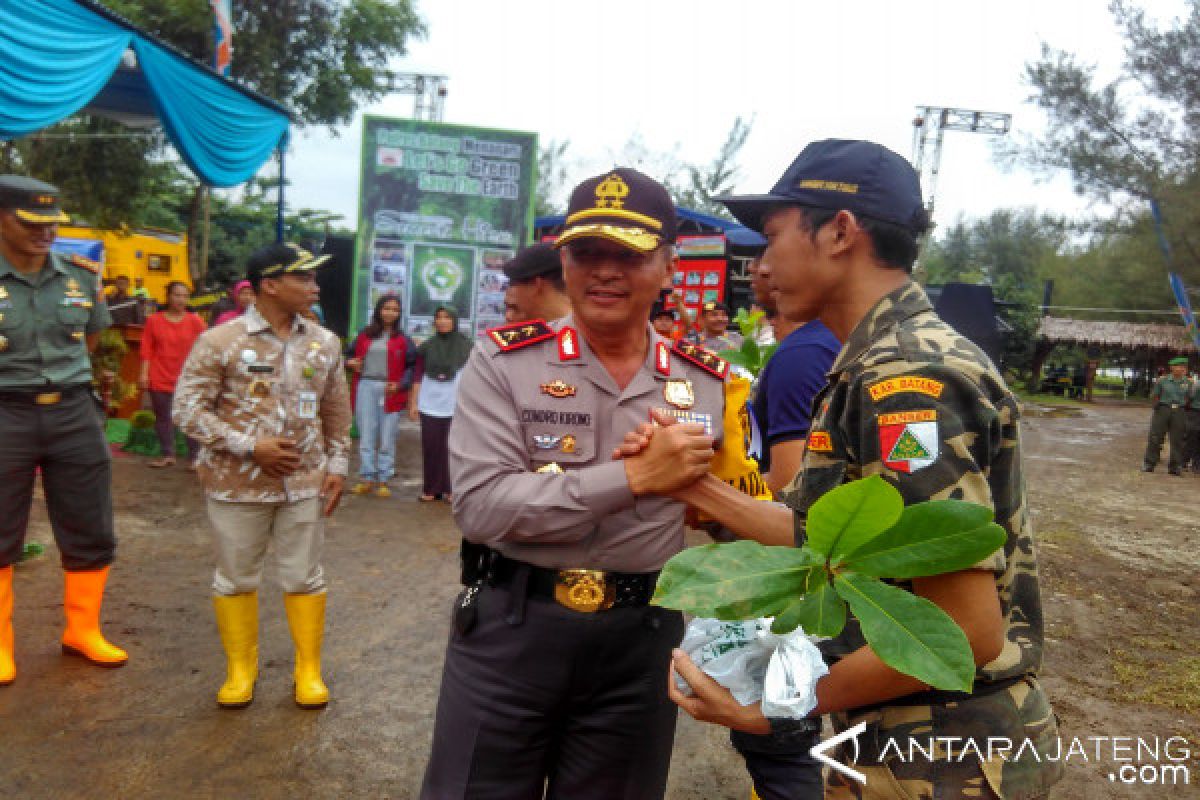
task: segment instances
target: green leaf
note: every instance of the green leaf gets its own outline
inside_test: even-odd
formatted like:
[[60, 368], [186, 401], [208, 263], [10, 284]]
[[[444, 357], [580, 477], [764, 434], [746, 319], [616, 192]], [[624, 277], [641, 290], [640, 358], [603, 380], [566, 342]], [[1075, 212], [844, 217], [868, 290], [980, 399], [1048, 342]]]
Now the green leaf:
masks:
[[846, 604], [828, 581], [828, 574], [824, 568], [818, 567], [811, 571], [808, 586], [810, 593], [791, 605], [774, 619], [771, 629], [774, 634], [788, 634], [801, 625], [807, 634], [828, 637], [832, 637], [840, 634], [846, 622]]
[[752, 541], [744, 540], [726, 544], [712, 544], [685, 550], [668, 561], [660, 576], [652, 602], [658, 605], [685, 611], [694, 615], [726, 620], [738, 620], [776, 615], [803, 593], [810, 571], [823, 560], [810, 549], [778, 546], [768, 547]]
[[758, 358], [748, 358], [739, 350], [725, 350], [723, 351], [718, 351], [717, 355], [735, 366], [741, 367], [750, 371], [753, 373], [758, 367]]
[[974, 658], [965, 633], [943, 610], [928, 600], [870, 577], [847, 572], [836, 576], [834, 583], [837, 594], [848, 603], [853, 614], [859, 620], [864, 637], [874, 652], [889, 666], [941, 690], [971, 691], [975, 672]]
[[844, 484], [823, 495], [809, 509], [806, 522], [807, 545], [836, 563], [847, 553], [854, 551], [895, 524], [900, 517], [904, 507], [903, 500], [899, 492], [879, 476], [872, 476], [865, 479]]
[[903, 579], [942, 574], [972, 567], [1004, 545], [1007, 535], [1003, 528], [992, 522], [993, 512], [985, 506], [958, 500], [937, 500], [907, 506], [894, 526], [880, 535], [864, 543], [855, 550], [844, 554], [842, 562], [846, 569], [862, 574], [886, 578]]

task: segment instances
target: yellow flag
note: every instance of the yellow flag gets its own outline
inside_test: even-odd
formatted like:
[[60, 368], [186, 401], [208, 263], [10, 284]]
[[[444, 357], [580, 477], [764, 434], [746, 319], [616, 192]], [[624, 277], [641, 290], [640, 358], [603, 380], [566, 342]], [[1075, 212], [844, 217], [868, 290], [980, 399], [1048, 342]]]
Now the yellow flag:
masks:
[[712, 462], [711, 473], [738, 490], [758, 500], [772, 500], [773, 496], [762, 477], [757, 463], [748, 453], [751, 436], [749, 412], [746, 403], [750, 388], [750, 381], [740, 376], [732, 376], [725, 382], [725, 409], [723, 421], [723, 443]]

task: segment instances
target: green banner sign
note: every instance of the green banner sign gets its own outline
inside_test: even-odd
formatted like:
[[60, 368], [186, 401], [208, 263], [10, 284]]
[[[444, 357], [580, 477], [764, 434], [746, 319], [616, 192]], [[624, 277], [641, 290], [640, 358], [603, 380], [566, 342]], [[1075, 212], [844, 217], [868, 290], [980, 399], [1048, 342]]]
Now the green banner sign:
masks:
[[503, 296], [507, 281], [500, 268], [529, 238], [531, 229], [537, 142], [535, 134], [411, 120], [367, 116], [364, 120], [359, 220], [354, 277], [352, 328], [356, 331], [367, 322], [378, 299], [391, 294], [402, 299], [404, 328], [417, 340], [432, 334], [432, 317], [439, 306], [452, 305], [459, 311], [461, 330], [474, 335], [503, 323]]

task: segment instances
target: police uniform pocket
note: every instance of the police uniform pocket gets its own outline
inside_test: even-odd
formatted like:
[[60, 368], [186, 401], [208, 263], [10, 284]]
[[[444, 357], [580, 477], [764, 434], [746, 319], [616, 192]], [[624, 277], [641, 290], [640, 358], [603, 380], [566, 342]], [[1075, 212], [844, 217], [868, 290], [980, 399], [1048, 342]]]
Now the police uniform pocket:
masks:
[[589, 429], [581, 430], [559, 426], [531, 426], [526, 429], [527, 445], [531, 460], [536, 464], [543, 464], [551, 462], [562, 464], [583, 464], [593, 461], [595, 457], [595, 441], [594, 432]]

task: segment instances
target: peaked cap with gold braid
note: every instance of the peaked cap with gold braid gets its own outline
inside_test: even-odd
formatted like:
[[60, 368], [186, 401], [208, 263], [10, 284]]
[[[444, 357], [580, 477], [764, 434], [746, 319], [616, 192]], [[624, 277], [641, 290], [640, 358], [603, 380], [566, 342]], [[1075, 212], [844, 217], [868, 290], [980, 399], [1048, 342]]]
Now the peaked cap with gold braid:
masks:
[[649, 253], [663, 244], [673, 243], [676, 235], [677, 223], [674, 203], [664, 187], [651, 178], [636, 170], [621, 167], [583, 181], [572, 191], [563, 232], [555, 242], [556, 248], [581, 238], [603, 238], [642, 253]]

